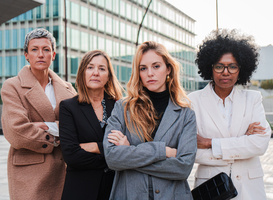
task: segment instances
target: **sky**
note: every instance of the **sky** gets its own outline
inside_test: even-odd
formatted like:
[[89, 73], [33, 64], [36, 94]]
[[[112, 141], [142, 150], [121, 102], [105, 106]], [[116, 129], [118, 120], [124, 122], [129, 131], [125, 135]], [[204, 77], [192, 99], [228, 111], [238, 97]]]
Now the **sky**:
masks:
[[[273, 0], [218, 0], [218, 28], [238, 29], [242, 33], [254, 36], [256, 42], [260, 47], [267, 46], [270, 44], [273, 45]], [[195, 20], [195, 34], [197, 35], [195, 38], [195, 47], [197, 47], [202, 41], [212, 30], [216, 29], [216, 0], [165, 0], [170, 3]]]

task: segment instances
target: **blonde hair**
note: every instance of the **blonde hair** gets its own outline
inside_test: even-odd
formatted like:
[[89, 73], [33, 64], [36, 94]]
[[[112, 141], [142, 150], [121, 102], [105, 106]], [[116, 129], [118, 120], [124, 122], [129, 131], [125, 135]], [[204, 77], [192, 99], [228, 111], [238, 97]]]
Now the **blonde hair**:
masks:
[[[124, 111], [125, 121], [129, 131], [132, 132], [134, 127], [134, 129], [139, 138], [143, 141], [153, 141], [151, 135], [157, 125], [155, 120], [158, 116], [156, 114], [153, 104], [148, 95], [143, 88], [142, 82], [140, 78], [139, 67], [142, 57], [147, 51], [152, 50], [158, 55], [162, 57], [167, 67], [171, 69], [169, 76], [169, 80], [167, 84], [168, 90], [169, 88], [170, 97], [173, 103], [182, 107], [190, 107], [190, 102], [184, 90], [180, 84], [179, 77], [180, 66], [178, 62], [170, 55], [165, 47], [161, 44], [157, 43], [153, 41], [148, 41], [143, 43], [138, 47], [133, 60], [132, 67], [132, 74], [129, 81], [127, 85], [127, 91], [128, 95], [125, 99], [124, 103], [125, 107]], [[126, 114], [128, 110], [130, 117], [130, 123]]]
[[122, 98], [122, 91], [123, 89], [116, 77], [114, 71], [112, 64], [111, 64], [109, 56], [103, 51], [99, 50], [92, 50], [94, 51], [87, 52], [82, 59], [79, 66], [77, 75], [76, 80], [76, 86], [78, 90], [78, 96], [79, 94], [78, 101], [81, 103], [85, 102], [89, 104], [91, 103], [91, 100], [90, 100], [87, 86], [85, 76], [87, 66], [90, 62], [95, 56], [103, 56], [107, 61], [109, 74], [109, 78], [107, 82], [104, 87], [105, 92], [114, 100], [118, 100]]

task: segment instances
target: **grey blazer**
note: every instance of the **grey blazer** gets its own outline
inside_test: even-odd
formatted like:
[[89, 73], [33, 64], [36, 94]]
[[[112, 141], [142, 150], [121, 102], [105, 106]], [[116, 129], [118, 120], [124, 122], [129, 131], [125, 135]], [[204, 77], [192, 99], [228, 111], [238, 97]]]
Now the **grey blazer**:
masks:
[[[164, 114], [155, 136], [154, 141], [143, 143], [135, 133], [130, 133], [125, 124], [124, 113], [124, 109], [121, 99], [116, 104], [108, 121], [108, 125], [106, 129], [103, 143], [106, 162], [110, 168], [117, 171], [115, 177], [110, 198], [112, 200], [148, 200], [149, 191], [148, 184], [148, 175], [151, 175], [154, 192], [154, 199], [172, 199], [187, 200], [192, 199], [191, 192], [187, 180], [193, 166], [197, 149], [196, 133], [197, 135], [195, 115], [193, 110], [186, 108], [175, 105], [170, 99]], [[108, 141], [107, 137], [111, 130], [118, 130], [127, 136], [130, 146], [116, 146]], [[166, 146], [178, 149], [176, 158], [166, 158]]]

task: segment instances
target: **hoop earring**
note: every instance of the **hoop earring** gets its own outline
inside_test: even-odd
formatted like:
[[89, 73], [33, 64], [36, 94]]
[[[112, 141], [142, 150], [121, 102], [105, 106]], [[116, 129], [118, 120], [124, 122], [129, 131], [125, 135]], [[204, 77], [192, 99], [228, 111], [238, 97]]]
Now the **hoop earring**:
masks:
[[170, 80], [170, 78], [168, 74], [166, 78], [166, 82], [167, 84]]

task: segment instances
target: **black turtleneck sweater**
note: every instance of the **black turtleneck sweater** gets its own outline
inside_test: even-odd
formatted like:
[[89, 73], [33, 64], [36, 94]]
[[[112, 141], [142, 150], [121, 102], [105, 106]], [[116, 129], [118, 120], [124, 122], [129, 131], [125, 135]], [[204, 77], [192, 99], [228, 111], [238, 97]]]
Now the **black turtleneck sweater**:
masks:
[[158, 119], [156, 119], [156, 122], [157, 124], [151, 136], [154, 138], [157, 130], [162, 118], [168, 104], [170, 95], [169, 92], [168, 87], [165, 91], [157, 93], [155, 92], [150, 91], [146, 88], [144, 88], [145, 90], [148, 94], [150, 98], [157, 113]]

